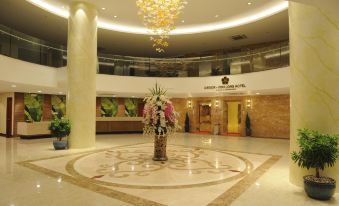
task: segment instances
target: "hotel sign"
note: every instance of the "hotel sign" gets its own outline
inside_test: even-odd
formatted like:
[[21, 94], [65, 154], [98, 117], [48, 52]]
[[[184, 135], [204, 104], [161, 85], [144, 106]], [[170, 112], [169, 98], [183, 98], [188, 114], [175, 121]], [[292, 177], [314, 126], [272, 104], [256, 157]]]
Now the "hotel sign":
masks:
[[221, 81], [222, 85], [209, 85], [204, 87], [204, 90], [210, 90], [223, 91], [236, 90], [242, 88], [246, 88], [246, 85], [244, 83], [236, 84], [229, 84], [230, 79], [226, 76], [221, 79]]

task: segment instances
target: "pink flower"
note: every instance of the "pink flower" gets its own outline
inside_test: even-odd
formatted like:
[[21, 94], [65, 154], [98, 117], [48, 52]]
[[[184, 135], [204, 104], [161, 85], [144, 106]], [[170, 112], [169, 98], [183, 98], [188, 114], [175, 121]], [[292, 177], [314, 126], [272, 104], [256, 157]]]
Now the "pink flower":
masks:
[[168, 120], [170, 120], [173, 113], [173, 111], [174, 109], [172, 104], [170, 103], [166, 103], [165, 109], [164, 113], [165, 111], [165, 118]]

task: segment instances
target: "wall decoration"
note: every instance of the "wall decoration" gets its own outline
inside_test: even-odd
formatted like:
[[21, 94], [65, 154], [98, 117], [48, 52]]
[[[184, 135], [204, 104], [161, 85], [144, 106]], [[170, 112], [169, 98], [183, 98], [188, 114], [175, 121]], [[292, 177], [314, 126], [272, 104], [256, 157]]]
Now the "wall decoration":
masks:
[[58, 118], [60, 119], [66, 115], [66, 96], [52, 95], [51, 97], [52, 111], [53, 119]]
[[138, 114], [138, 101], [139, 103], [138, 99], [128, 98], [126, 99], [125, 100], [125, 116], [132, 117], [136, 117]]
[[25, 121], [30, 122], [40, 122], [42, 118], [43, 112], [43, 95], [39, 94], [31, 94], [28, 93], [24, 94], [24, 104], [25, 108], [24, 111], [25, 117]]
[[116, 99], [112, 97], [102, 97], [101, 100], [101, 116], [104, 117], [115, 117], [117, 115], [118, 111], [118, 103], [117, 99]]

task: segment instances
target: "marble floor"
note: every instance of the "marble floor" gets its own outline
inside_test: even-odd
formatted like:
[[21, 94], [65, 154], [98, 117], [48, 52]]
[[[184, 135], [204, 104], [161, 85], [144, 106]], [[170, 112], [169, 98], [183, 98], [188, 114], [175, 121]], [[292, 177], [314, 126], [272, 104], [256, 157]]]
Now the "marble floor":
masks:
[[289, 151], [289, 140], [236, 137], [190, 134], [179, 134], [169, 139], [168, 152], [169, 162], [155, 162], [151, 160], [153, 150], [152, 139], [138, 134], [120, 135], [98, 135], [95, 149], [54, 151], [52, 144], [53, 139], [45, 139], [23, 140], [16, 138], [8, 139], [0, 137], [0, 206], [76, 205], [89, 206], [96, 205], [100, 206], [113, 205], [195, 205], [199, 206], [208, 205], [339, 205], [339, 194], [338, 193], [329, 201], [317, 201], [306, 197], [302, 189], [289, 183], [288, 179]]

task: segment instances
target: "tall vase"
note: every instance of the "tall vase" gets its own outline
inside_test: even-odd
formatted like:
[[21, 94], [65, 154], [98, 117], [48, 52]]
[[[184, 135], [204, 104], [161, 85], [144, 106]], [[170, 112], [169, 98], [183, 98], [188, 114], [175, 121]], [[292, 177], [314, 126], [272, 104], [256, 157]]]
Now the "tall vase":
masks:
[[167, 161], [168, 159], [166, 153], [167, 139], [167, 135], [155, 135], [154, 144], [154, 155], [153, 160], [156, 161]]

